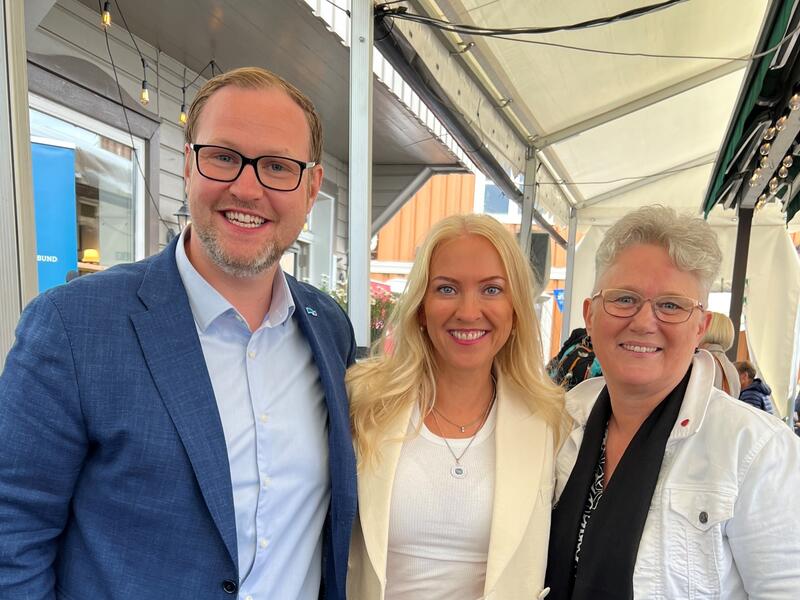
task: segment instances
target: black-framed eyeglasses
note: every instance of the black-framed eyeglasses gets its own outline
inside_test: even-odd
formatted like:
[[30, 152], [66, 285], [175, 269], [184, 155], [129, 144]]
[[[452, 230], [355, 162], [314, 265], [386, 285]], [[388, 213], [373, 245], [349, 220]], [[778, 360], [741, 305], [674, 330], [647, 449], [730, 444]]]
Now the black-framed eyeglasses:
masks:
[[304, 170], [317, 166], [317, 162], [305, 162], [287, 157], [266, 155], [253, 158], [247, 157], [235, 150], [221, 146], [201, 144], [190, 144], [191, 149], [195, 152], [197, 169], [200, 174], [209, 179], [222, 182], [231, 182], [237, 179], [247, 165], [252, 165], [259, 183], [266, 188], [278, 191], [294, 191], [299, 187]]
[[705, 310], [703, 304], [691, 298], [678, 295], [666, 295], [653, 298], [646, 298], [635, 292], [622, 289], [603, 289], [591, 297], [592, 301], [600, 296], [605, 312], [612, 316], [623, 318], [632, 317], [639, 313], [646, 302], [650, 302], [655, 318], [666, 323], [682, 323], [687, 321], [695, 309]]

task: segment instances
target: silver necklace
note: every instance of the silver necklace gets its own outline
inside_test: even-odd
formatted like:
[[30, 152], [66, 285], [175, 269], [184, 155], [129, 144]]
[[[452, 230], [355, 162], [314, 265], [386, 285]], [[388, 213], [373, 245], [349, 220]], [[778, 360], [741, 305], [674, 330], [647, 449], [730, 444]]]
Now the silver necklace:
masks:
[[[480, 426], [471, 437], [463, 451], [458, 455], [455, 453], [448, 441], [447, 437], [441, 436], [444, 442], [455, 463], [450, 469], [451, 476], [457, 479], [462, 479], [466, 477], [467, 473], [467, 468], [459, 463], [465, 455], [481, 430]], [[485, 421], [488, 417], [490, 411], [496, 399], [496, 381], [492, 376], [493, 386], [493, 395], [484, 413], [478, 420], [472, 424], [480, 422], [482, 426]], [[432, 412], [434, 420], [440, 432], [444, 431], [443, 430], [437, 416], [437, 412], [434, 408]], [[448, 421], [456, 427], [460, 426]], [[462, 427], [461, 432], [465, 431]]]
[[444, 420], [451, 425], [458, 428], [462, 434], [468, 428], [470, 428], [477, 424], [483, 419], [483, 415], [479, 415], [476, 419], [466, 424], [462, 425], [456, 423], [447, 418], [444, 414], [434, 407], [432, 408], [433, 412]]

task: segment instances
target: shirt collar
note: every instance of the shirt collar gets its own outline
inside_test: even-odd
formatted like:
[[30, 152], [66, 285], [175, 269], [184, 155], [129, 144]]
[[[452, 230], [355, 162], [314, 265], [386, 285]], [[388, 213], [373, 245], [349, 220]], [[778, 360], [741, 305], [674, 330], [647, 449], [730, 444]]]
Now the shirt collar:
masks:
[[[181, 232], [176, 248], [175, 257], [178, 270], [186, 291], [194, 318], [201, 332], [205, 332], [208, 327], [220, 316], [228, 311], [239, 312], [216, 289], [203, 278], [191, 263], [186, 254], [184, 246], [191, 224]], [[273, 280], [273, 285], [270, 309], [262, 323], [262, 327], [275, 327], [284, 323], [294, 314], [295, 305], [283, 270], [278, 265]]]

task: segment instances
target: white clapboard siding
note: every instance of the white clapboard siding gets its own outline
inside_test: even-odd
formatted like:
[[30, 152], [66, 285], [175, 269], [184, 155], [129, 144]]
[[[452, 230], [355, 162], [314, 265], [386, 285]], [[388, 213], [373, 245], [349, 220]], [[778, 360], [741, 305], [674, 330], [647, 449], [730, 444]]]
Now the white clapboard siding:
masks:
[[[183, 202], [184, 131], [178, 120], [181, 102], [181, 87], [195, 78], [197, 74], [178, 61], [136, 37], [136, 43], [147, 61], [151, 99], [147, 109], [159, 119], [159, 188], [158, 209], [164, 221], [177, 225], [174, 214]], [[74, 0], [58, 0], [36, 29], [28, 38], [27, 47], [30, 52], [47, 55], [65, 55], [82, 59], [100, 68], [113, 78], [113, 72], [98, 13]], [[120, 85], [132, 98], [138, 98], [142, 79], [141, 61], [128, 33], [116, 19], [113, 27], [109, 28], [109, 42]], [[346, 262], [347, 242], [347, 165], [324, 153], [325, 189], [337, 198], [336, 215], [337, 223], [334, 253]], [[186, 92], [186, 103], [190, 103], [200, 85], [206, 81], [201, 76]], [[160, 226], [159, 242], [162, 247], [166, 242], [166, 227]]]

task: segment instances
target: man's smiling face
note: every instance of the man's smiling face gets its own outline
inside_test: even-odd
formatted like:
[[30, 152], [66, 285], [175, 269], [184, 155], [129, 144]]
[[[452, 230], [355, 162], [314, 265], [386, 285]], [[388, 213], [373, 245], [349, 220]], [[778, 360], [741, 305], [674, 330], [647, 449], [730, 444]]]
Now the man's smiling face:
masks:
[[[283, 253], [297, 238], [319, 190], [323, 170], [318, 166], [304, 172], [299, 186], [293, 191], [275, 191], [261, 185], [252, 166], [247, 166], [234, 182], [220, 182], [205, 178], [197, 170], [195, 152], [187, 145], [185, 151], [185, 182], [192, 222], [189, 244], [193, 261], [198, 260], [207, 267], [240, 277], [251, 277], [274, 267]], [[281, 88], [248, 89], [228, 86], [215, 92], [208, 100], [199, 117], [194, 143], [215, 145], [230, 148], [250, 157], [268, 155], [289, 157], [303, 162], [310, 162], [310, 131], [306, 114]]]

